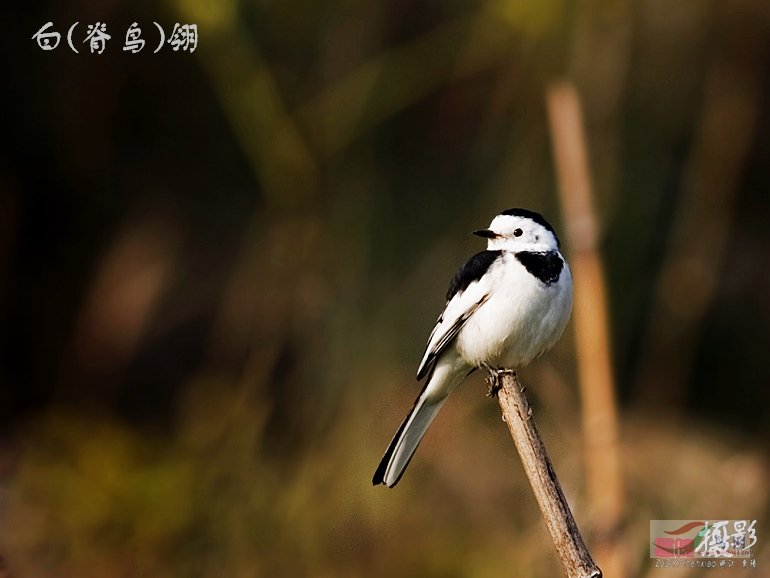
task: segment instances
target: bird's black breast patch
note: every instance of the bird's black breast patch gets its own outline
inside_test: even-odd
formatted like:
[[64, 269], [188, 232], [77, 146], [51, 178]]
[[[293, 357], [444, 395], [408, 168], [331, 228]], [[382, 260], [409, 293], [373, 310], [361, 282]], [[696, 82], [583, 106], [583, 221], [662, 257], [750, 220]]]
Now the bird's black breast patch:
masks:
[[454, 295], [465, 290], [472, 283], [479, 280], [487, 271], [492, 264], [500, 257], [502, 251], [498, 250], [484, 250], [471, 257], [459, 270], [451, 281], [447, 293], [447, 301], [451, 300]]
[[533, 252], [523, 251], [516, 253], [516, 257], [523, 266], [533, 275], [546, 285], [550, 285], [556, 282], [559, 278], [564, 265], [563, 261], [556, 251], [538, 252]]

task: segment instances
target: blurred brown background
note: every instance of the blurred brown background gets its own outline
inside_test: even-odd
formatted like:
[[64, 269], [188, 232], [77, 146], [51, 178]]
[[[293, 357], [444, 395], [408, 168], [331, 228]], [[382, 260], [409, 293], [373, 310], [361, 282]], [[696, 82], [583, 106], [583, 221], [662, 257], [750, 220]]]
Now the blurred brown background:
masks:
[[[0, 196], [0, 553], [11, 576], [557, 576], [561, 571], [495, 403], [485, 398], [482, 377], [474, 376], [449, 401], [396, 490], [371, 487], [371, 473], [419, 388], [413, 374], [452, 273], [483, 244], [468, 234], [504, 209], [520, 205], [543, 213], [562, 231], [569, 230], [559, 198], [545, 94], [552, 81], [573, 82], [582, 103], [608, 304], [612, 369], [619, 406], [622, 507], [610, 540], [586, 492], [575, 339], [571, 325], [555, 350], [523, 372], [543, 435], [589, 545], [610, 541], [626, 576], [722, 575], [720, 570], [656, 570], [648, 558], [649, 519], [759, 519], [758, 570], [727, 569], [724, 576], [760, 576], [770, 564], [768, 443], [770, 439], [770, 138], [770, 4], [761, 0], [710, 2], [521, 0], [356, 2], [171, 0], [160, 2], [14, 3], [5, 35]], [[31, 36], [49, 20], [62, 35], [74, 23], [106, 22], [112, 38], [102, 55], [39, 49]], [[194, 54], [155, 49], [155, 20], [169, 33], [175, 22], [198, 24], [199, 44]], [[130, 23], [138, 22], [149, 45], [136, 55], [121, 51]]]

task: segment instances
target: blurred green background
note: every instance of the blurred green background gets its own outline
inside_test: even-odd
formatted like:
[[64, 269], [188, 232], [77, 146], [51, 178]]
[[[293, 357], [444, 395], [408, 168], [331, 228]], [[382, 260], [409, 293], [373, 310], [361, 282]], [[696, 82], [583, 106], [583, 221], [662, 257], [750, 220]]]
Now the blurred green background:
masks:
[[[770, 114], [770, 6], [762, 0], [697, 1], [549, 0], [326, 2], [261, 0], [110, 2], [15, 3], [5, 39], [0, 198], [0, 532], [1, 576], [420, 576], [558, 576], [562, 571], [495, 403], [485, 398], [482, 378], [474, 375], [448, 402], [397, 489], [372, 488], [370, 479], [377, 462], [418, 391], [415, 369], [452, 273], [483, 243], [469, 235], [503, 209], [519, 206], [541, 211], [563, 232], [544, 96], [550, 82], [564, 78], [574, 82], [582, 99], [609, 296], [613, 360], [620, 410], [625, 503], [621, 533], [628, 576], [721, 575], [719, 571], [655, 569], [648, 557], [649, 519], [759, 519], [758, 569], [725, 569], [728, 576], [761, 575], [769, 564], [770, 390]], [[574, 338], [570, 326], [555, 349], [523, 372], [547, 446], [590, 547], [598, 523], [585, 500]], [[62, 34], [74, 23], [106, 22], [112, 38], [102, 55], [39, 49], [31, 35], [50, 20]], [[199, 44], [194, 54], [155, 49], [155, 20], [169, 33], [175, 22], [198, 24]], [[138, 55], [121, 50], [130, 23], [138, 22], [149, 45]]]

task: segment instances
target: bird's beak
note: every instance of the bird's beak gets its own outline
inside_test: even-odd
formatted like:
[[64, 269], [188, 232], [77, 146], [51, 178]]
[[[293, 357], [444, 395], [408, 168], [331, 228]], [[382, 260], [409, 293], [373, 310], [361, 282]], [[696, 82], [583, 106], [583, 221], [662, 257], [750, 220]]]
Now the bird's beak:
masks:
[[489, 239], [493, 239], [499, 237], [499, 235], [493, 231], [489, 229], [480, 229], [473, 231], [473, 234], [482, 237]]

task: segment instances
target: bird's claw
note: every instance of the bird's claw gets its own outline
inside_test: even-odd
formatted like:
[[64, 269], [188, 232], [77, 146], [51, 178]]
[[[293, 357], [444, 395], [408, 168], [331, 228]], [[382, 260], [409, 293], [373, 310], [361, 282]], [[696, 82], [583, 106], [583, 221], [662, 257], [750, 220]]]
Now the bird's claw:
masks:
[[515, 370], [500, 368], [495, 368], [485, 363], [481, 363], [481, 365], [489, 374], [486, 380], [488, 386], [487, 397], [497, 397], [498, 393], [502, 387], [500, 380], [501, 376], [506, 375], [515, 375]]

